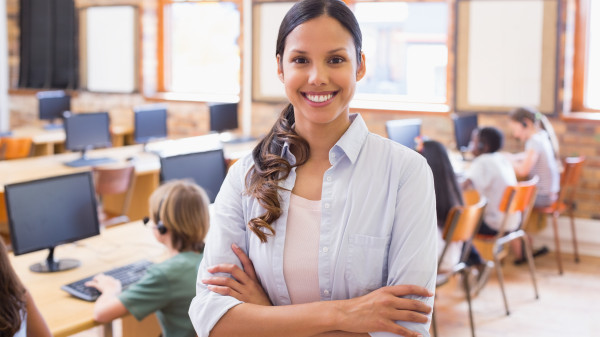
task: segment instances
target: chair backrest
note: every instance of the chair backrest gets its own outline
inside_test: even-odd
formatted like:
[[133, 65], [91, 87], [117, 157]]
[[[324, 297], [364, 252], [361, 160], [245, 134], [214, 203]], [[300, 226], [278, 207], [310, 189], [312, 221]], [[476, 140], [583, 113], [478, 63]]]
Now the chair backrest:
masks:
[[129, 190], [133, 180], [134, 172], [134, 168], [133, 164], [129, 163], [124, 166], [98, 166], [93, 168], [96, 193], [99, 195], [108, 195], [125, 193]]
[[3, 155], [2, 156], [3, 159], [15, 159], [24, 158], [28, 157], [31, 153], [32, 145], [32, 138], [26, 137], [20, 138], [16, 138], [9, 137], [5, 138], [2, 138], [0, 146], [2, 150]]
[[580, 156], [578, 157], [567, 157], [564, 162], [564, 170], [561, 176], [561, 186], [559, 200], [564, 202], [568, 202], [573, 201], [575, 192], [581, 176], [583, 167], [585, 160], [585, 156]]
[[521, 212], [521, 224], [526, 223], [526, 222], [533, 207], [537, 192], [537, 185], [539, 178], [537, 175], [530, 179], [530, 180], [518, 182], [517, 185], [512, 186], [508, 186], [505, 190], [499, 206], [499, 210], [504, 213], [504, 219], [499, 231], [498, 235], [502, 235], [507, 222], [510, 216], [511, 215], [517, 212]]
[[[451, 209], [447, 216], [443, 232], [443, 237], [445, 241], [445, 246], [439, 259], [440, 264], [443, 259], [450, 242], [465, 242], [466, 245], [470, 246], [472, 240], [478, 230], [482, 220], [487, 201], [484, 197], [481, 197], [479, 201], [475, 205], [460, 206], [456, 206]], [[464, 250], [468, 251], [469, 249]]]

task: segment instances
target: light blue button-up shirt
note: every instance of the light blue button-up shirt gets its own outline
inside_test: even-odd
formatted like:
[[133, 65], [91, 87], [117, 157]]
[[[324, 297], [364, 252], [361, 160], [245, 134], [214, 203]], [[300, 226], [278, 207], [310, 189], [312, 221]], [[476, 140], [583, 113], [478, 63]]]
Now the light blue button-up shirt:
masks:
[[[351, 115], [351, 125], [329, 152], [331, 167], [324, 173], [322, 189], [318, 271], [321, 300], [340, 300], [362, 296], [385, 285], [416, 284], [435, 292], [437, 264], [435, 200], [433, 178], [425, 159], [416, 152], [390, 140], [370, 133], [360, 115]], [[214, 203], [214, 210], [196, 285], [196, 296], [193, 300], [189, 312], [193, 324], [200, 337], [208, 336], [211, 329], [228, 310], [241, 302], [232, 297], [219, 295], [208, 290], [201, 280], [213, 276], [205, 270], [211, 266], [222, 263], [241, 264], [230, 248], [233, 242], [247, 253], [253, 262], [259, 280], [274, 305], [290, 305], [290, 299], [283, 274], [283, 259], [290, 194], [296, 179], [295, 168], [291, 171], [289, 177], [279, 185], [286, 189], [280, 191], [282, 215], [272, 225], [276, 232], [265, 244], [246, 226], [249, 220], [265, 213], [257, 200], [244, 193], [246, 174], [253, 165], [253, 157], [247, 156], [232, 166]], [[429, 324], [398, 322], [402, 326], [428, 337]], [[294, 157], [286, 144], [281, 155], [291, 163], [295, 163]], [[372, 332], [371, 337], [396, 336], [390, 333]], [[433, 298], [414, 297], [433, 307]]]

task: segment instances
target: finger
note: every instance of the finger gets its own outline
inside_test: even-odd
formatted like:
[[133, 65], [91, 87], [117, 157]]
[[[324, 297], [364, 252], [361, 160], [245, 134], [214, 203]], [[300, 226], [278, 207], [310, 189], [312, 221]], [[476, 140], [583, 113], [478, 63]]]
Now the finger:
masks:
[[418, 312], [407, 310], [397, 310], [391, 315], [391, 319], [395, 321], [399, 321], [419, 323], [427, 323], [429, 319], [427, 315]]
[[225, 296], [231, 296], [241, 301], [243, 301], [242, 297], [241, 299], [241, 294], [228, 287], [217, 286], [213, 285], [210, 285], [206, 287], [211, 291]]
[[423, 313], [427, 314], [431, 312], [431, 307], [419, 300], [402, 298], [396, 298], [394, 301], [394, 308], [398, 310], [406, 310]]
[[233, 279], [228, 277], [210, 277], [212, 278], [203, 279], [202, 282], [204, 284], [230, 288], [236, 292], [240, 293], [242, 288], [243, 288], [240, 284], [240, 283]]
[[382, 328], [381, 331], [385, 331], [393, 333], [401, 336], [408, 337], [423, 337], [420, 333], [410, 330], [400, 325], [399, 325], [392, 321], [387, 321]]
[[247, 275], [252, 279], [256, 281], [257, 279], [255, 271], [252, 262], [244, 251], [235, 244], [232, 244], [232, 248], [237, 257], [239, 258], [243, 268]]
[[388, 291], [390, 291], [393, 295], [398, 296], [415, 295], [425, 297], [430, 297], [434, 294], [426, 288], [420, 286], [414, 285], [394, 285], [392, 286], [383, 287]]
[[251, 281], [248, 275], [241, 269], [237, 265], [233, 264], [221, 264], [214, 266], [207, 269], [210, 273], [225, 273], [229, 274], [238, 281], [243, 284], [247, 284]]

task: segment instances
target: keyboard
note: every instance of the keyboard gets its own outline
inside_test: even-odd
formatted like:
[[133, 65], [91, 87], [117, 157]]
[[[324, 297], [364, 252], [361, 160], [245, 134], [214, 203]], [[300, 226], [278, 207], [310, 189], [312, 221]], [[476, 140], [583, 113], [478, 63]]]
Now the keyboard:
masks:
[[[121, 281], [123, 289], [126, 289], [127, 287], [141, 279], [144, 275], [147, 268], [153, 264], [152, 262], [145, 260], [140, 260], [130, 264], [109, 270], [104, 272], [104, 274], [115, 278]], [[97, 289], [85, 286], [85, 283], [93, 278], [96, 274], [93, 275], [66, 285], [61, 286], [61, 289], [80, 299], [92, 302], [96, 300], [101, 294]]]

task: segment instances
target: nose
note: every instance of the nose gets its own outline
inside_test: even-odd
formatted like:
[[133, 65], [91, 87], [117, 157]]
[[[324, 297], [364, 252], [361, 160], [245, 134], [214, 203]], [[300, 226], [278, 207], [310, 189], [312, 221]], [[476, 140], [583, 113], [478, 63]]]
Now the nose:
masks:
[[328, 70], [326, 66], [324, 65], [319, 64], [315, 63], [310, 69], [309, 76], [309, 84], [317, 86], [323, 85], [327, 84], [328, 78]]

